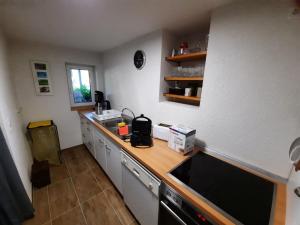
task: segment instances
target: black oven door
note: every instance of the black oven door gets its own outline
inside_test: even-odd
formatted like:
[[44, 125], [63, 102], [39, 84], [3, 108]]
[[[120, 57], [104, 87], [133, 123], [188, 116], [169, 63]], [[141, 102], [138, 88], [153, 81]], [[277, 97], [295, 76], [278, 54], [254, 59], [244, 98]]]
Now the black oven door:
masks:
[[201, 225], [212, 224], [207, 221], [208, 220], [204, 221], [200, 220], [196, 221], [190, 216], [185, 212], [179, 208], [174, 204], [166, 198], [162, 198], [160, 202], [159, 213], [159, 225]]

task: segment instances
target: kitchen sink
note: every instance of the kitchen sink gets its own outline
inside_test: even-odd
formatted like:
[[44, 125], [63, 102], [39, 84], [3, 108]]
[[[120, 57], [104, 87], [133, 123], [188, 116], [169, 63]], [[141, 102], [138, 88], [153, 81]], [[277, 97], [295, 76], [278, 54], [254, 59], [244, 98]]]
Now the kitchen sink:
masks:
[[[109, 130], [123, 140], [128, 138], [130, 135], [132, 131], [132, 118], [128, 116], [124, 115], [126, 116], [124, 116], [117, 118], [100, 121], [96, 121], [100, 124]], [[118, 130], [118, 123], [122, 123], [120, 122], [125, 122], [128, 126], [129, 134], [125, 136], [119, 135]]]
[[112, 127], [117, 127], [117, 124], [123, 122], [124, 122], [128, 125], [131, 125], [132, 121], [132, 118], [125, 116], [122, 117], [113, 119], [112, 119], [101, 121], [101, 124], [107, 128]]

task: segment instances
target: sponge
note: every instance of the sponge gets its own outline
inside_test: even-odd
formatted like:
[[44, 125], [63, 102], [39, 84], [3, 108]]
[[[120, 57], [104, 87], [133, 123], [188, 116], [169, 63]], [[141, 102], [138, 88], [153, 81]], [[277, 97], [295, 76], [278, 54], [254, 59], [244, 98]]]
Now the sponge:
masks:
[[124, 125], [126, 126], [119, 127], [118, 130], [119, 135], [123, 135], [122, 136], [124, 135], [128, 135], [128, 131], [129, 133], [128, 129], [128, 125]]

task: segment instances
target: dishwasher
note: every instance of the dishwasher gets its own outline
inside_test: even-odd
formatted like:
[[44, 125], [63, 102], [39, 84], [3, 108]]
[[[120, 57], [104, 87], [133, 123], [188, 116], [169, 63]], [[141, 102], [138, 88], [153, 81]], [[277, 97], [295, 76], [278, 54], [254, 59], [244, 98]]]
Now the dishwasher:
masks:
[[158, 225], [159, 198], [159, 190], [160, 182], [158, 178], [157, 178], [141, 165], [127, 154], [123, 150], [121, 155], [122, 169], [123, 195], [126, 204], [128, 208], [129, 208], [141, 225]]

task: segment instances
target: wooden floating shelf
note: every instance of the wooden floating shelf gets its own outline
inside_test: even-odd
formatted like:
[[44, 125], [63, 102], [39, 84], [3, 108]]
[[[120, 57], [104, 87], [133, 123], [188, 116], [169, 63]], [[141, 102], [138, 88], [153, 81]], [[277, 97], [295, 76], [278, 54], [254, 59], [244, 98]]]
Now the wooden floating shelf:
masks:
[[166, 93], [165, 92], [164, 96], [170, 98], [181, 100], [191, 101], [196, 102], [200, 102], [200, 97], [192, 96], [185, 96], [172, 94]]
[[167, 61], [176, 62], [189, 61], [194, 60], [198, 60], [206, 57], [207, 53], [207, 51], [203, 51], [199, 52], [191, 53], [179, 55], [171, 57], [166, 57], [166, 59]]
[[166, 81], [203, 81], [203, 76], [198, 76], [182, 77], [171, 76], [167, 76], [163, 79]]

